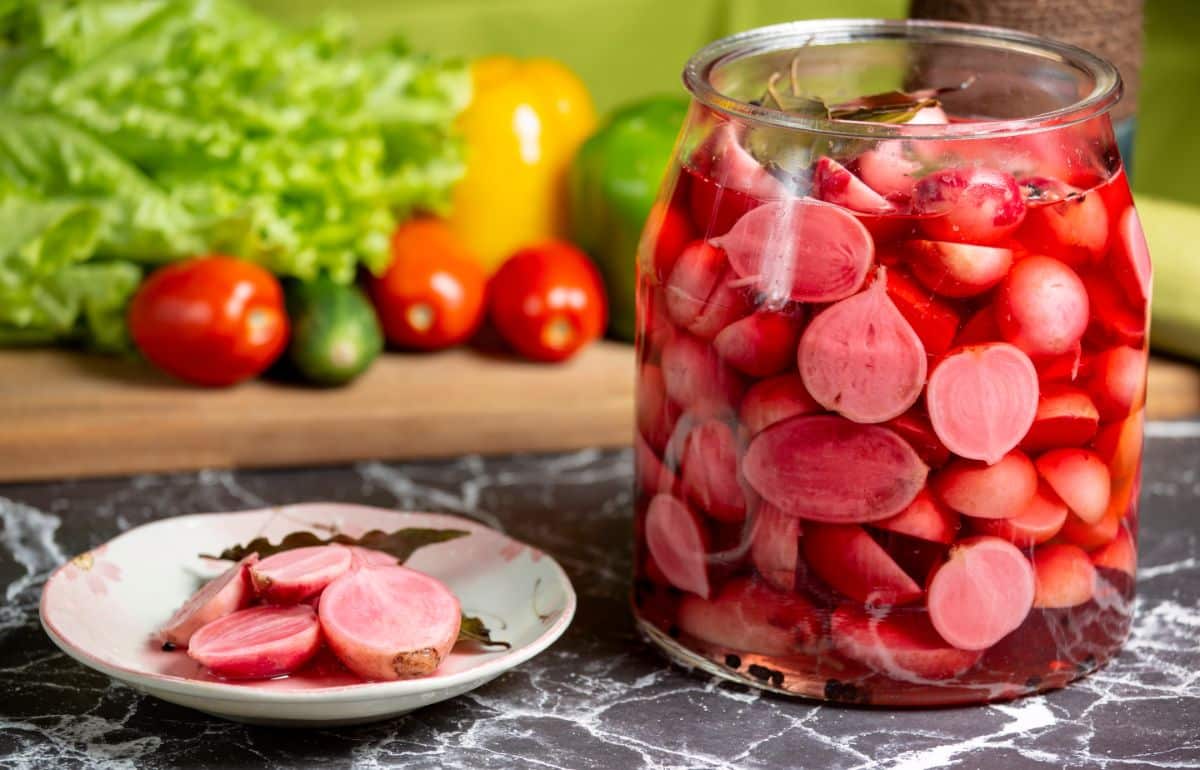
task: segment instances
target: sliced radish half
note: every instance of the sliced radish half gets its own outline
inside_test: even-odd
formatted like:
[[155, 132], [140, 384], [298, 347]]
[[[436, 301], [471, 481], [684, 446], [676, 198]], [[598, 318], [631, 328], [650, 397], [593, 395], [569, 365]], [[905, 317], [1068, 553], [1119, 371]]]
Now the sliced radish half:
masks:
[[710, 591], [706, 560], [710, 539], [699, 519], [686, 505], [671, 495], [658, 494], [651, 500], [646, 514], [645, 529], [646, 543], [652, 557], [667, 579], [677, 588], [708, 598]]
[[293, 604], [320, 592], [330, 583], [352, 567], [352, 553], [344, 546], [332, 544], [293, 549], [277, 553], [250, 566], [250, 576], [256, 592], [267, 601], [279, 604]]
[[1061, 531], [1068, 517], [1068, 508], [1049, 487], [1042, 482], [1030, 502], [1017, 515], [1006, 518], [980, 518], [972, 520], [972, 527], [980, 533], [1000, 537], [1022, 548], [1031, 547], [1048, 541]]
[[926, 615], [905, 611], [879, 614], [845, 603], [835, 611], [831, 619], [831, 634], [834, 646], [840, 654], [892, 679], [917, 683], [926, 681], [954, 679], [967, 672], [981, 657], [981, 652], [956, 648], [948, 645], [938, 634]]
[[735, 651], [763, 655], [792, 655], [810, 650], [821, 632], [816, 608], [800, 595], [781, 593], [751, 579], [731, 580], [712, 601], [686, 594], [679, 603], [677, 624], [682, 631], [709, 644]]
[[786, 592], [794, 591], [796, 587], [796, 573], [800, 547], [799, 542], [804, 529], [801, 520], [793, 516], [789, 516], [768, 504], [762, 504], [756, 512], [751, 539], [751, 560], [760, 576], [775, 589]]
[[165, 641], [180, 647], [186, 647], [194, 633], [205, 625], [245, 607], [254, 596], [249, 580], [248, 567], [258, 561], [257, 554], [251, 554], [208, 582], [192, 595], [174, 614], [160, 630], [160, 636]]
[[741, 403], [739, 413], [740, 421], [748, 432], [752, 435], [779, 421], [795, 416], [814, 413], [822, 411], [822, 407], [813, 399], [804, 386], [802, 379], [798, 374], [786, 374], [762, 380], [754, 384], [746, 393]]
[[859, 212], [875, 214], [886, 214], [895, 210], [895, 206], [835, 160], [827, 157], [821, 157], [813, 168], [812, 182], [814, 195], [821, 200]]
[[1110, 471], [1102, 459], [1093, 451], [1079, 448], [1064, 448], [1050, 451], [1040, 456], [1036, 462], [1038, 472], [1059, 497], [1064, 501], [1071, 511], [1086, 523], [1095, 524], [1103, 517], [1109, 505], [1111, 490]]
[[1019, 515], [1033, 499], [1038, 487], [1038, 476], [1034, 465], [1026, 455], [1018, 450], [1013, 450], [991, 465], [976, 461], [961, 459], [953, 461], [935, 475], [931, 485], [943, 502], [954, 510], [975, 518], [1002, 519]]
[[920, 491], [915, 499], [901, 512], [892, 517], [872, 523], [874, 527], [911, 536], [924, 540], [948, 544], [953, 542], [958, 532], [960, 523], [958, 514], [946, 506], [926, 488]]
[[1097, 432], [1100, 416], [1096, 406], [1086, 391], [1074, 386], [1059, 384], [1047, 384], [1042, 386], [1036, 416], [1030, 429], [1021, 442], [1021, 448], [1026, 451], [1037, 451], [1053, 448], [1082, 446], [1091, 440]]
[[814, 524], [806, 528], [803, 546], [806, 561], [815, 574], [844, 596], [862, 603], [878, 606], [887, 606], [915, 601], [922, 596], [922, 589], [862, 527], [855, 525]]
[[689, 433], [685, 442], [680, 469], [683, 490], [690, 501], [718, 521], [734, 523], [744, 520], [747, 510], [747, 502], [738, 470], [739, 460], [739, 441], [730, 425], [721, 420], [709, 419], [696, 425]]
[[1092, 561], [1084, 550], [1072, 544], [1057, 543], [1040, 546], [1035, 550], [1032, 559], [1036, 582], [1034, 608], [1064, 608], [1077, 606], [1091, 600], [1095, 593], [1096, 573]]
[[316, 615], [310, 606], [302, 604], [286, 607], [268, 605], [244, 609], [209, 623], [192, 635], [187, 654], [218, 676], [231, 679], [268, 678], [290, 673], [300, 668], [316, 654], [321, 645], [321, 630]]
[[752, 377], [765, 377], [780, 373], [793, 365], [799, 331], [800, 321], [795, 315], [776, 312], [757, 312], [731, 323], [723, 328], [716, 336], [713, 344], [718, 353], [727, 364]]
[[1020, 626], [1033, 606], [1036, 585], [1033, 568], [1020, 550], [1005, 540], [987, 536], [963, 540], [953, 547], [947, 560], [931, 577], [927, 595], [927, 606], [932, 624], [942, 638], [954, 647], [965, 650], [985, 650]]
[[918, 279], [931, 290], [943, 296], [957, 298], [976, 296], [989, 290], [1000, 282], [1008, 273], [1013, 263], [1012, 249], [941, 241], [917, 240], [908, 242], [905, 247], [911, 269]]

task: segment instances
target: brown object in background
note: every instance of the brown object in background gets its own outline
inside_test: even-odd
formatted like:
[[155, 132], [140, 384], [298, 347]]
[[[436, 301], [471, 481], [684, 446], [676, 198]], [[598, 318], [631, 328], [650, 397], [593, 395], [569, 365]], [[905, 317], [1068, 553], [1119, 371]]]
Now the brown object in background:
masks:
[[1142, 61], [1143, 21], [1143, 0], [1093, 0], [1087, 3], [1076, 0], [911, 0], [909, 16], [915, 18], [965, 22], [1018, 29], [1067, 42], [1096, 53], [1114, 63], [1120, 72], [1125, 86], [1125, 96], [1113, 111], [1114, 120], [1132, 116], [1136, 111]]

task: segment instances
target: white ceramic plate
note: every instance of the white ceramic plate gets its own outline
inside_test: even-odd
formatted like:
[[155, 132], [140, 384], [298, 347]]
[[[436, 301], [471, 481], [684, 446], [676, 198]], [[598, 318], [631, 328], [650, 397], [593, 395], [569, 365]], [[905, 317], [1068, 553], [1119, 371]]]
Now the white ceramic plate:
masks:
[[[49, 577], [41, 597], [40, 614], [43, 627], [57, 645], [76, 660], [148, 694], [218, 716], [246, 722], [280, 725], [330, 725], [366, 722], [394, 716], [459, 695], [485, 683], [546, 649], [567, 629], [576, 608], [575, 592], [560, 565], [540, 551], [467, 519], [444, 514], [399, 512], [357, 505], [315, 503], [243, 512], [190, 515], [156, 521], [129, 531], [63, 565]], [[239, 683], [216, 679], [182, 651], [164, 652], [154, 632], [204, 580], [221, 572], [229, 563], [200, 559], [198, 553], [215, 553], [263, 534], [275, 542], [290, 531], [307, 530], [327, 534], [330, 527], [354, 537], [374, 528], [389, 531], [406, 527], [452, 528], [470, 531], [468, 536], [418, 549], [405, 565], [440, 578], [457, 594], [466, 614], [481, 616], [495, 637], [511, 643], [511, 649], [492, 651], [460, 644], [435, 673], [423, 678], [392, 682], [364, 682], [349, 674], [331, 659], [319, 659], [302, 673], [285, 678]]]

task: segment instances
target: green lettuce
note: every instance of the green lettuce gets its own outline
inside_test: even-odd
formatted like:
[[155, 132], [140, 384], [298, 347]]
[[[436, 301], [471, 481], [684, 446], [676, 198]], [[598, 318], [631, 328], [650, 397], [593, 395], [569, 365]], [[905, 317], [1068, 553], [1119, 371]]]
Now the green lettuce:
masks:
[[334, 19], [305, 32], [283, 29], [230, 0], [0, 0], [0, 342], [79, 339], [103, 348], [121, 344], [120, 314], [142, 268], [207, 252], [226, 252], [261, 264], [278, 274], [310, 279], [322, 272], [347, 283], [361, 266], [376, 272], [387, 266], [389, 236], [397, 220], [416, 210], [443, 211], [463, 167], [463, 153], [451, 126], [470, 96], [465, 65], [415, 55], [397, 43], [358, 53], [350, 48], [348, 28]]

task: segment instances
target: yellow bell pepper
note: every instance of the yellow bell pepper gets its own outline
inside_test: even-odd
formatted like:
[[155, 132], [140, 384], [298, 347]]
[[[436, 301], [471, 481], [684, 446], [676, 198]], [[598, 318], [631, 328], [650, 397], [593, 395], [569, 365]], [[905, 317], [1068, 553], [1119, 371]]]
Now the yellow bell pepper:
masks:
[[579, 78], [557, 61], [546, 59], [520, 60], [502, 55], [478, 59], [473, 66], [474, 97], [458, 123], [467, 145], [467, 172], [456, 188], [449, 225], [490, 271], [516, 250], [553, 237], [564, 237], [567, 230], [566, 172], [576, 150], [595, 128], [596, 114], [590, 95]]

